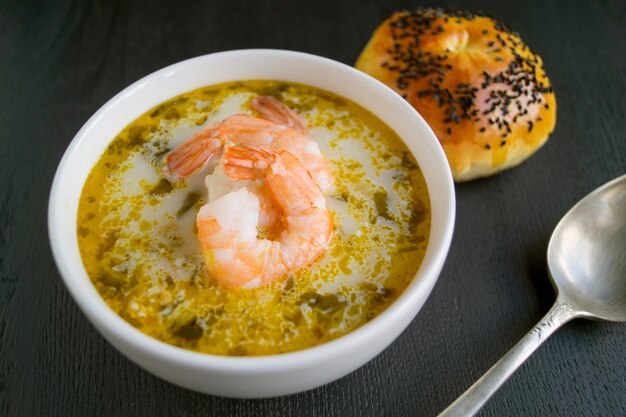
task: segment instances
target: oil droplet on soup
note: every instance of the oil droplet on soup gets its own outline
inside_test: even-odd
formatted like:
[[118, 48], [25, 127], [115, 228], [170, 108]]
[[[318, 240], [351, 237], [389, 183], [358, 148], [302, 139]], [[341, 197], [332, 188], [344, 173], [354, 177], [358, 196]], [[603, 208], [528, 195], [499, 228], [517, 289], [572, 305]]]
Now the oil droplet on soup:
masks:
[[[368, 322], [392, 303], [403, 291], [415, 275], [423, 258], [429, 235], [431, 217], [428, 192], [422, 173], [406, 147], [395, 133], [381, 121], [358, 105], [326, 91], [299, 84], [269, 81], [248, 81], [222, 84], [199, 89], [174, 98], [152, 109], [127, 126], [110, 144], [88, 177], [79, 202], [77, 232], [82, 259], [90, 278], [107, 304], [128, 322], [143, 332], [162, 341], [196, 351], [222, 355], [267, 355], [303, 349], [334, 339]], [[310, 137], [318, 143], [332, 170], [336, 189], [326, 199], [336, 229], [325, 254], [309, 267], [293, 270], [286, 280], [256, 289], [227, 290], [212, 283], [197, 242], [195, 219], [198, 209], [208, 200], [203, 178], [210, 172], [200, 172], [181, 182], [171, 183], [163, 175], [159, 163], [165, 154], [208, 124], [238, 113], [255, 114], [249, 103], [258, 95], [274, 96], [296, 111], [307, 123]]]

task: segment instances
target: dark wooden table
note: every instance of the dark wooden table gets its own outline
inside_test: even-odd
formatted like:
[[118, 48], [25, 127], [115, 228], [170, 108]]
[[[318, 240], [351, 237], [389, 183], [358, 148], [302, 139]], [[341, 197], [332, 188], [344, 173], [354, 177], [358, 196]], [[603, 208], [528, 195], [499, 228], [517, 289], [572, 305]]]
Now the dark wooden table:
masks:
[[[545, 253], [550, 234], [560, 217], [580, 198], [601, 184], [626, 172], [626, 44], [626, 3], [622, 0], [594, 2], [450, 1], [455, 7], [479, 8], [514, 27], [542, 55], [558, 99], [557, 129], [548, 144], [521, 167], [491, 178], [457, 186], [457, 222], [449, 257], [430, 299], [406, 331], [380, 356], [347, 377], [316, 390], [278, 399], [240, 401], [202, 395], [171, 385], [143, 371], [111, 347], [89, 324], [63, 286], [51, 256], [46, 227], [47, 201], [53, 175], [63, 152], [83, 123], [114, 94], [139, 78], [169, 64], [198, 55], [229, 49], [267, 47], [305, 51], [352, 64], [377, 24], [393, 10], [437, 3], [354, 1], [214, 2], [169, 1], [160, 5], [130, 1], [59, 2], [3, 0], [0, 4], [0, 416], [421, 416], [435, 416], [499, 359], [548, 309], [555, 298], [546, 271]], [[510, 379], [481, 412], [480, 416], [626, 416], [626, 325], [576, 321], [559, 331]]]

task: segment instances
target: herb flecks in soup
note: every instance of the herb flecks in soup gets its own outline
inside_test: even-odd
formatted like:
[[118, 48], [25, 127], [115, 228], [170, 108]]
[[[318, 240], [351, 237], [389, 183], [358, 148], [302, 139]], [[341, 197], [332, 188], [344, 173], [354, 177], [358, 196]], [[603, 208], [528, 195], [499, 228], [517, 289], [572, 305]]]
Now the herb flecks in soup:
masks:
[[[114, 139], [88, 177], [79, 204], [77, 232], [84, 265], [95, 286], [109, 306], [128, 322], [145, 333], [165, 342], [196, 351], [225, 355], [265, 355], [304, 349], [336, 338], [360, 326], [375, 317], [400, 295], [414, 276], [424, 255], [430, 227], [430, 205], [424, 178], [407, 148], [390, 128], [356, 104], [327, 92], [303, 85], [268, 81], [245, 81], [202, 88], [174, 98], [152, 109], [132, 123]], [[324, 253], [308, 266], [290, 270], [286, 278], [255, 289], [228, 289], [215, 283], [198, 243], [196, 219], [199, 210], [209, 199], [207, 191], [220, 194], [220, 172], [209, 165], [180, 180], [174, 180], [163, 171], [163, 157], [209, 124], [216, 124], [235, 114], [259, 115], [252, 105], [257, 96], [273, 96], [295, 111], [308, 127], [307, 135], [317, 143], [330, 166], [333, 184], [325, 199], [335, 229]]]

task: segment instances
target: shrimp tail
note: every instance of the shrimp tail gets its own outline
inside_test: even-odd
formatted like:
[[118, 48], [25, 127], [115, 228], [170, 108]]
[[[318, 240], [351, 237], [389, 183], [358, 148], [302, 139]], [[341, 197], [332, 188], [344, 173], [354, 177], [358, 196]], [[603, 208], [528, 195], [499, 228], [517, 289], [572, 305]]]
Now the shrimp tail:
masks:
[[166, 155], [163, 161], [166, 174], [175, 179], [183, 179], [206, 166], [213, 157], [221, 151], [223, 144], [222, 140], [218, 136], [215, 128], [209, 127], [199, 132], [182, 144], [174, 149]]
[[301, 132], [305, 132], [307, 128], [303, 120], [292, 110], [279, 100], [269, 96], [257, 96], [252, 102], [251, 106], [255, 110], [262, 116], [276, 123], [283, 125]]

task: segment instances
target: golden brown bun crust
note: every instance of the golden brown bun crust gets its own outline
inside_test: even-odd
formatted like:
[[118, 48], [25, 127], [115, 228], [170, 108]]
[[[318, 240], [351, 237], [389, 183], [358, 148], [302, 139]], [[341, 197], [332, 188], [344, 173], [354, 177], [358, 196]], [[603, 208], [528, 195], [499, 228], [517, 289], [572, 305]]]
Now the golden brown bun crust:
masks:
[[553, 131], [556, 121], [556, 102], [554, 92], [544, 71], [541, 58], [530, 50], [517, 35], [505, 26], [484, 15], [437, 9], [418, 9], [414, 11], [396, 12], [378, 27], [358, 59], [355, 66], [385, 83], [405, 98], [426, 120], [438, 138], [448, 158], [455, 181], [464, 181], [490, 175], [520, 163], [542, 146]]

